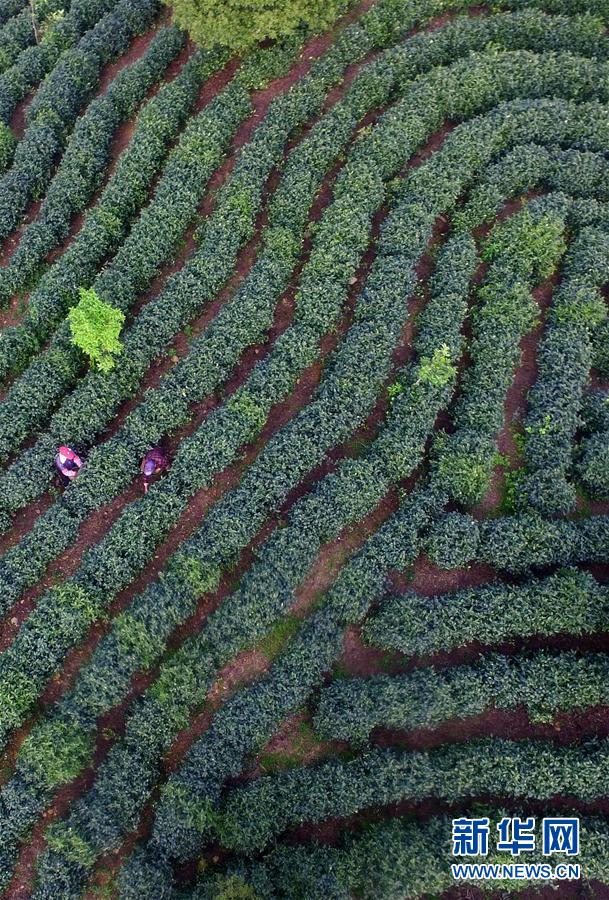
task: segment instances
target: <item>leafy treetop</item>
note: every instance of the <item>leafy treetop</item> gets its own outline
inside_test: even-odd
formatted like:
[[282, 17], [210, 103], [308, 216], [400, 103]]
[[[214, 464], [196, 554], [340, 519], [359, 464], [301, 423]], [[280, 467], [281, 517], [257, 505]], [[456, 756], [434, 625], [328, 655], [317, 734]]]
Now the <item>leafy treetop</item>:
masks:
[[123, 351], [119, 337], [125, 318], [123, 313], [101, 299], [93, 289], [80, 288], [80, 302], [69, 311], [68, 317], [72, 335], [72, 343], [83, 351], [88, 357], [92, 368], [105, 372], [110, 371], [116, 363], [115, 356]]
[[177, 24], [188, 31], [195, 42], [204, 48], [219, 44], [237, 51], [242, 51], [265, 39], [275, 39], [292, 33], [303, 24], [315, 31], [320, 31], [330, 26], [348, 5], [348, 0], [225, 0], [221, 3], [216, 0], [164, 0], [174, 11], [174, 18]]

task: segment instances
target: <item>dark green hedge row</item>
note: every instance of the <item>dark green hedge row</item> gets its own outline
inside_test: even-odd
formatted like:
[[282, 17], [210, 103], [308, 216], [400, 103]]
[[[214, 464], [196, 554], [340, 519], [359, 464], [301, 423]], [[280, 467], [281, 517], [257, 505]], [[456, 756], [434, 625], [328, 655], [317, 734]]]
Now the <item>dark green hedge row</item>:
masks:
[[507, 572], [522, 573], [551, 566], [571, 565], [588, 562], [606, 562], [609, 556], [609, 516], [601, 515], [575, 521], [545, 520], [534, 514], [524, 514], [516, 516], [502, 517], [483, 523], [480, 529], [481, 539], [477, 557], [496, 568]]
[[[609, 557], [606, 543], [609, 533], [609, 516], [601, 515], [575, 520], [544, 519], [535, 510], [486, 520], [481, 522], [471, 519], [471, 528], [469, 532], [468, 553], [471, 554], [477, 541], [477, 550], [467, 561], [471, 563], [474, 559], [488, 564], [500, 571], [516, 574], [524, 574], [554, 566], [569, 566], [581, 563], [606, 562]], [[449, 518], [444, 520], [445, 533], [444, 540], [450, 542], [453, 532], [455, 541], [460, 541], [463, 528], [463, 520], [456, 523]]]
[[0, 73], [13, 63], [21, 51], [35, 42], [35, 36], [32, 24], [32, 17], [30, 9], [24, 9], [7, 21], [0, 29]]
[[[411, 900], [423, 896], [438, 896], [456, 887], [449, 866], [456, 860], [449, 852], [452, 829], [452, 816], [436, 816], [426, 822], [398, 818], [369, 825], [357, 833], [346, 832], [339, 846], [323, 844], [278, 845], [256, 862], [238, 861], [230, 863], [220, 871], [204, 872], [193, 891], [186, 894], [189, 900], [219, 900], [233, 896], [255, 897], [264, 900], [297, 897], [309, 900], [350, 900], [354, 896], [367, 900]], [[582, 880], [594, 892], [598, 887], [594, 882], [606, 883], [609, 876], [609, 841], [606, 818], [587, 816], [581, 820], [581, 852], [577, 859], [581, 866]], [[502, 809], [490, 809], [476, 805], [475, 815], [488, 817], [493, 824], [505, 815], [512, 817], [516, 813]], [[511, 858], [497, 853], [491, 846], [484, 862], [492, 865], [512, 862]], [[505, 880], [501, 884], [501, 893], [520, 893], [526, 882]], [[497, 883], [490, 881], [475, 881], [475, 889], [497, 893]], [[538, 851], [527, 854], [527, 862], [548, 862]], [[554, 882], [555, 890], [560, 891], [560, 883]], [[529, 882], [530, 888], [540, 884]]]
[[40, 88], [28, 108], [26, 133], [17, 146], [12, 167], [0, 181], [0, 241], [8, 237], [18, 225], [30, 202], [43, 196], [51, 176], [54, 161], [62, 149], [78, 115], [97, 87], [103, 66], [125, 52], [135, 35], [143, 33], [150, 27], [160, 8], [159, 0], [119, 0], [115, 9], [110, 12], [87, 34], [82, 38], [77, 47], [67, 52]]
[[69, 9], [59, 22], [55, 23], [46, 40], [23, 51], [12, 66], [0, 76], [0, 120], [7, 126], [17, 106], [53, 69], [64, 53], [81, 39], [87, 31], [95, 27], [98, 21], [117, 6], [117, 0], [72, 0]]
[[453, 415], [455, 433], [439, 439], [435, 450], [438, 454], [437, 476], [455, 500], [468, 507], [482, 500], [490, 484], [495, 458], [496, 438], [505, 420], [505, 398], [521, 358], [520, 340], [538, 321], [539, 311], [532, 295], [533, 287], [552, 273], [558, 264], [564, 251], [565, 205], [555, 198], [530, 202], [526, 208], [492, 231], [483, 249], [483, 257], [491, 262], [487, 276], [478, 293], [483, 302], [472, 317], [473, 338], [469, 347], [470, 364], [462, 379], [460, 396]]
[[[0, 72], [2, 72], [15, 62], [22, 50], [35, 43], [36, 39], [32, 21], [32, 11], [27, 5], [4, 23], [0, 17]], [[39, 34], [42, 39], [47, 41], [51, 39], [48, 28], [48, 20], [54, 13], [63, 11], [67, 5], [64, 0], [45, 0], [37, 17]]]
[[119, 125], [131, 117], [152, 86], [161, 79], [168, 65], [176, 56], [184, 43], [184, 34], [174, 27], [160, 29], [144, 55], [119, 73], [102, 96], [93, 100], [83, 116], [78, 119], [56, 173], [49, 186], [38, 217], [24, 229], [17, 247], [6, 265], [0, 271], [0, 304], [5, 304], [19, 291], [30, 283], [47, 254], [67, 237], [72, 217], [84, 209], [101, 183], [109, 161], [113, 137]]
[[470, 665], [439, 669], [431, 668], [393, 676], [380, 675], [369, 678], [338, 679], [322, 691], [314, 719], [315, 729], [322, 738], [365, 743], [375, 727], [403, 729], [432, 728], [449, 719], [471, 717], [492, 709], [508, 710], [524, 706], [532, 722], [551, 722], [557, 712], [567, 712], [609, 702], [608, 659], [602, 654], [551, 653], [540, 652], [533, 655], [506, 656], [491, 654]]
[[607, 315], [605, 302], [600, 292], [602, 285], [609, 280], [609, 233], [588, 228], [583, 230], [573, 246], [564, 270], [562, 283], [556, 292], [548, 316], [548, 321], [538, 354], [538, 379], [529, 394], [525, 430], [524, 458], [526, 473], [522, 485], [522, 490], [531, 506], [545, 515], [563, 514], [574, 511], [576, 503], [575, 486], [566, 479], [571, 469], [575, 437], [581, 422], [579, 412], [592, 361], [592, 336], [596, 327]]
[[3, 0], [0, 3], [0, 24], [4, 25], [8, 20], [22, 11], [28, 0]]
[[521, 585], [512, 585], [496, 582], [480, 587], [432, 597], [423, 597], [412, 593], [386, 597], [377, 611], [368, 619], [363, 628], [364, 640], [376, 646], [400, 651], [408, 656], [423, 656], [451, 650], [475, 641], [491, 645], [538, 635], [575, 634], [590, 634], [605, 630], [609, 600], [607, 589], [598, 583], [590, 574], [573, 569], [564, 569], [542, 580], [533, 579]]
[[609, 499], [609, 420], [609, 405], [606, 395], [602, 395], [602, 403], [604, 414], [604, 423], [585, 436], [580, 444], [577, 462], [577, 471], [585, 487], [595, 499], [605, 500]]
[[476, 554], [479, 542], [479, 529], [477, 521], [470, 516], [456, 511], [451, 511], [436, 520], [426, 536], [424, 551], [431, 561], [440, 568], [448, 570], [467, 566]]
[[226, 847], [248, 853], [263, 847], [277, 835], [304, 822], [320, 822], [330, 818], [350, 816], [362, 810], [405, 800], [417, 802], [429, 797], [451, 803], [478, 796], [547, 800], [557, 795], [567, 795], [583, 803], [605, 796], [605, 771], [609, 758], [608, 741], [574, 747], [559, 747], [544, 741], [515, 741], [486, 739], [423, 752], [401, 752], [390, 750], [373, 750], [347, 761], [331, 759], [314, 766], [300, 768], [260, 777], [255, 781], [229, 791], [218, 816], [216, 827], [221, 843]]
[[609, 442], [609, 399], [606, 390], [590, 390], [584, 397], [581, 409], [582, 439], [577, 450], [576, 469], [583, 483], [592, 496], [601, 499], [609, 499], [609, 475], [607, 449]]
[[609, 323], [606, 319], [597, 329], [593, 338], [593, 365], [598, 371], [602, 378], [606, 380], [609, 376]]
[[[470, 230], [492, 219], [506, 199], [516, 197], [534, 189], [541, 189], [565, 193], [574, 198], [583, 197], [590, 198], [591, 202], [588, 206], [589, 219], [597, 219], [596, 204], [602, 205], [609, 196], [607, 184], [607, 162], [602, 154], [581, 150], [525, 143], [519, 145], [488, 167], [478, 184], [473, 188], [463, 206], [456, 214], [453, 223], [456, 229]], [[591, 221], [579, 221], [572, 207], [567, 217], [570, 225], [589, 226]], [[585, 131], [580, 137], [583, 147], [589, 143]], [[575, 199], [573, 207], [579, 206]]]

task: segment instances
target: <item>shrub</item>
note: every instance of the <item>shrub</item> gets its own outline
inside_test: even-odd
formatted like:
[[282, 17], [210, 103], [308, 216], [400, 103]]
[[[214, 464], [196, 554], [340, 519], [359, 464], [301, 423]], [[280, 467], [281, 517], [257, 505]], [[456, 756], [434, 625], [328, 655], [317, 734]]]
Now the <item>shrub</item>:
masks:
[[469, 516], [456, 512], [448, 514], [435, 523], [428, 536], [425, 549], [429, 558], [441, 568], [446, 569], [459, 568], [465, 566], [475, 557], [479, 541], [479, 529], [476, 521]]
[[4, 170], [9, 164], [13, 156], [17, 141], [12, 131], [8, 126], [1, 122], [0, 123], [0, 170]]
[[80, 288], [80, 302], [69, 311], [68, 315], [72, 336], [72, 343], [81, 349], [88, 357], [92, 368], [96, 368], [103, 372], [109, 372], [115, 365], [115, 355], [122, 353], [122, 345], [118, 338], [125, 320], [124, 313], [100, 299], [95, 290]]
[[451, 360], [451, 351], [447, 344], [444, 344], [435, 350], [432, 357], [424, 357], [421, 361], [419, 372], [419, 380], [435, 387], [441, 387], [450, 382], [456, 374], [456, 369]]
[[189, 32], [198, 45], [211, 47], [218, 44], [227, 46], [235, 50], [243, 50], [264, 39], [275, 38], [294, 32], [303, 24], [315, 30], [321, 30], [330, 26], [347, 5], [346, 0], [272, 0], [252, 3], [245, 0], [233, 0], [220, 4], [213, 0], [166, 0], [167, 4], [173, 8], [176, 22]]

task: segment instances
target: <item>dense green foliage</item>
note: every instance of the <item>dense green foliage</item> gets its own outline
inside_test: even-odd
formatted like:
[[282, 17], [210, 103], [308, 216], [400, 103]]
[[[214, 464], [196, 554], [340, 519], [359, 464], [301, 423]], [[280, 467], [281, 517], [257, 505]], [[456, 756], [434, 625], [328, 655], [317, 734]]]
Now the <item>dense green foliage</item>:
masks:
[[265, 39], [277, 39], [293, 32], [304, 25], [313, 30], [318, 31], [328, 28], [348, 5], [347, 0], [263, 0], [226, 0], [222, 5], [213, 0], [164, 0], [174, 13], [175, 21], [190, 33], [193, 40], [201, 46], [223, 45], [237, 51], [242, 51]]
[[88, 357], [91, 367], [105, 373], [109, 372], [116, 364], [116, 356], [124, 350], [119, 338], [125, 318], [122, 312], [101, 299], [94, 290], [81, 288], [79, 292], [80, 298], [78, 304], [71, 308], [68, 314], [72, 343]]

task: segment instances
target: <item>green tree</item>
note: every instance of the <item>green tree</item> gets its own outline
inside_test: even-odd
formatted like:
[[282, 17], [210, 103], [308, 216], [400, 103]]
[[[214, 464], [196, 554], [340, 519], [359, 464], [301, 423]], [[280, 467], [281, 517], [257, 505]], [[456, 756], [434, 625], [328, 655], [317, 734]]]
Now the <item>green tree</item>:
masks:
[[103, 372], [109, 372], [115, 364], [115, 355], [122, 353], [122, 346], [119, 337], [125, 318], [123, 313], [101, 299], [94, 290], [80, 288], [80, 302], [69, 311], [68, 317], [72, 335], [72, 343], [79, 348], [88, 356], [92, 368], [96, 368]]
[[348, 0], [226, 0], [222, 4], [216, 0], [165, 0], [166, 4], [173, 8], [175, 21], [181, 27], [189, 31], [194, 41], [201, 46], [225, 45], [234, 50], [241, 51], [266, 38], [275, 39], [293, 32], [303, 24], [314, 30], [322, 30], [330, 26], [348, 5]]

